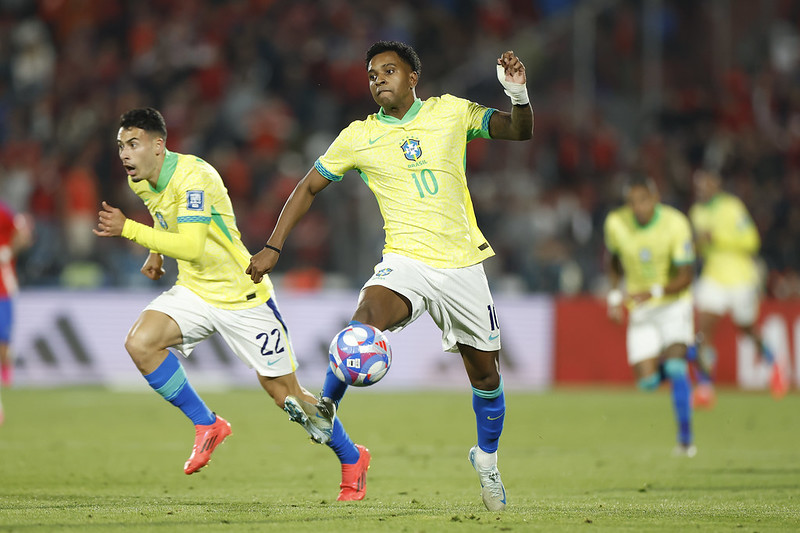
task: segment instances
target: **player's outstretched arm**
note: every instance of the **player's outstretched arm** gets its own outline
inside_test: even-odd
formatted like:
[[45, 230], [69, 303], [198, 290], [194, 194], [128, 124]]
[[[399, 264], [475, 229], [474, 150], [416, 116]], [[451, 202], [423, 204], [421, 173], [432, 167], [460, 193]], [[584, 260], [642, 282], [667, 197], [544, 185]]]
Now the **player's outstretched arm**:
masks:
[[533, 137], [533, 112], [529, 102], [526, 84], [527, 80], [524, 64], [514, 55], [513, 51], [506, 51], [497, 59], [497, 71], [498, 79], [512, 102], [512, 109], [511, 113], [500, 111], [493, 113], [489, 125], [489, 133], [493, 139], [516, 140], [527, 140]]
[[179, 260], [192, 261], [198, 260], [203, 254], [208, 231], [208, 223], [199, 222], [179, 223], [177, 232], [160, 231], [135, 221], [127, 218], [122, 211], [103, 201], [99, 217], [98, 228], [92, 230], [97, 235], [103, 237], [115, 237], [122, 236], [157, 253], [162, 253]]
[[285, 203], [275, 227], [264, 248], [251, 257], [250, 263], [245, 272], [250, 276], [254, 283], [260, 283], [266, 273], [271, 272], [277, 262], [281, 250], [290, 232], [308, 210], [313, 202], [316, 194], [322, 190], [330, 184], [330, 180], [323, 176], [313, 167], [297, 185]]

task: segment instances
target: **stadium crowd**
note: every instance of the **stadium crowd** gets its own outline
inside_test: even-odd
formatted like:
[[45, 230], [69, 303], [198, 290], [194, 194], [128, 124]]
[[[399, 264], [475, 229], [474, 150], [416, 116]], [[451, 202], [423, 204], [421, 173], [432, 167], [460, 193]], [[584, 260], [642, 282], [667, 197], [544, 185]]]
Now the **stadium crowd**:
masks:
[[[168, 147], [175, 152], [200, 154], [219, 170], [229, 189], [245, 244], [254, 252], [261, 248], [293, 186], [347, 123], [375, 111], [367, 86], [363, 53], [376, 39], [398, 39], [414, 45], [423, 61], [419, 97], [447, 92], [505, 110], [510, 105], [495, 77], [494, 58], [512, 48], [525, 63], [536, 126], [531, 143], [470, 143], [467, 173], [479, 224], [498, 254], [485, 265], [500, 290], [574, 293], [601, 289], [603, 249], [602, 220], [618, 203], [622, 173], [634, 164], [654, 176], [666, 202], [686, 212], [693, 200], [691, 170], [701, 157], [729, 161], [725, 187], [745, 201], [760, 231], [767, 291], [776, 298], [800, 295], [800, 4], [789, 1], [757, 2], [730, 0], [724, 20], [730, 38], [712, 41], [716, 3], [664, 0], [653, 27], [642, 26], [641, 2], [556, 0], [397, 1], [387, 5], [361, 0], [274, 2], [270, 0], [107, 2], [103, 0], [0, 0], [0, 197], [15, 210], [28, 214], [34, 223], [36, 242], [18, 261], [21, 286], [61, 285], [71, 287], [136, 286], [152, 283], [138, 273], [145, 255], [128, 241], [96, 239], [92, 233], [101, 199], [107, 199], [134, 219], [149, 223], [149, 214], [128, 189], [115, 147], [119, 115], [129, 108], [148, 105], [161, 109], [169, 126]], [[365, 187], [338, 187], [324, 196], [296, 229], [279, 266], [285, 284], [300, 288], [327, 286], [358, 287], [378, 258], [383, 237], [364, 228], [380, 227], [378, 209]], [[574, 111], [573, 16], [577, 6], [597, 6], [594, 12], [594, 99], [591, 109], [577, 117]], [[650, 66], [641, 51], [646, 31], [661, 36], [661, 97], [653, 107], [641, 81]]]

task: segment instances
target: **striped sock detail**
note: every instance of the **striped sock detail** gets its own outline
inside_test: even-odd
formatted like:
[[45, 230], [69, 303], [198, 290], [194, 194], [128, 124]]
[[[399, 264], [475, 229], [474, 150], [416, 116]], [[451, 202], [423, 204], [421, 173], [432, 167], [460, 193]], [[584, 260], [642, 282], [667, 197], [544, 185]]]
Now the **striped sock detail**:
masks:
[[207, 425], [215, 423], [216, 417], [205, 404], [188, 381], [185, 371], [177, 357], [170, 351], [165, 359], [154, 372], [144, 376], [150, 386], [159, 394], [182, 411], [196, 425]]
[[501, 375], [499, 386], [495, 389], [491, 391], [486, 391], [482, 390], [472, 387], [473, 394], [478, 397], [485, 399], [493, 399], [499, 397], [503, 393], [503, 389], [504, 385], [502, 376]]

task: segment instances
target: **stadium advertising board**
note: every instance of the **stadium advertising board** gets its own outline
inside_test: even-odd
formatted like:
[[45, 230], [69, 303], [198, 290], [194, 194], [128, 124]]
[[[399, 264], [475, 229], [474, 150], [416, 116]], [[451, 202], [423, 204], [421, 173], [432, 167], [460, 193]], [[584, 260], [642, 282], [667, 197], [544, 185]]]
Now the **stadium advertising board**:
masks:
[[[149, 390], [125, 351], [124, 340], [128, 330], [142, 310], [157, 293], [145, 291], [69, 292], [50, 290], [27, 290], [18, 295], [12, 348], [16, 358], [16, 385], [21, 386], [48, 386], [98, 384], [129, 389]], [[503, 334], [502, 367], [506, 387], [531, 390], [546, 388], [552, 381], [552, 345], [553, 319], [552, 300], [542, 295], [515, 298], [497, 298], [496, 307]], [[300, 364], [298, 375], [300, 382], [313, 391], [320, 389], [328, 361], [328, 348], [333, 336], [347, 324], [356, 305], [357, 291], [298, 293], [283, 291], [278, 299], [279, 308], [289, 330]], [[441, 346], [441, 333], [426, 314], [401, 333], [387, 333], [395, 355], [389, 372], [376, 388], [391, 390], [415, 388], [464, 390], [466, 377], [460, 355], [443, 353]], [[219, 336], [215, 335], [199, 345], [184, 365], [195, 387], [258, 386], [254, 372], [239, 361]]]

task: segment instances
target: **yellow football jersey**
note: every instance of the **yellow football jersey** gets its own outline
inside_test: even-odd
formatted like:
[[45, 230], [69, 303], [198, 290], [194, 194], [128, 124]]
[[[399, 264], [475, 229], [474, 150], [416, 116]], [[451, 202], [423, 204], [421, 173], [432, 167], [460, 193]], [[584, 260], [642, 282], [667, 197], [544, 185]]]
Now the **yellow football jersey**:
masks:
[[[124, 236], [157, 252], [177, 258], [178, 270], [177, 284], [186, 287], [211, 304], [224, 309], [241, 309], [254, 307], [267, 301], [273, 292], [271, 282], [267, 276], [257, 285], [245, 274], [251, 255], [242, 243], [229, 196], [221, 178], [215, 169], [200, 158], [168, 151], [155, 189], [145, 180], [134, 182], [129, 178], [129, 186], [143, 200], [154, 220], [153, 228], [128, 220], [123, 231]], [[206, 228], [206, 232], [195, 232], [188, 236], [205, 239], [202, 254], [195, 260], [183, 260], [175, 252], [185, 239], [170, 239], [182, 224], [198, 224]]]
[[733, 285], [752, 284], [757, 282], [758, 276], [754, 258], [760, 247], [760, 236], [746, 208], [739, 198], [725, 192], [716, 194], [709, 202], [694, 204], [690, 210], [689, 215], [696, 234], [708, 234], [711, 240], [704, 246], [699, 247], [698, 252], [704, 261], [702, 272], [702, 276], [706, 276], [723, 285]]
[[355, 121], [342, 131], [323, 156], [316, 161], [315, 168], [329, 180], [339, 181], [347, 171], [355, 169], [375, 195], [383, 218], [386, 238], [383, 253], [395, 253], [416, 259], [436, 268], [460, 268], [478, 263], [495, 254], [477, 225], [465, 173], [466, 143], [475, 138], [489, 138], [489, 119], [495, 110], [449, 95], [422, 100], [417, 99], [402, 120], [384, 114], [382, 109], [363, 120]]
[[[695, 259], [690, 225], [686, 216], [672, 207], [658, 203], [653, 217], [649, 223], [643, 226], [638, 223], [630, 207], [625, 205], [613, 211], [606, 217], [604, 229], [606, 246], [611, 253], [619, 257], [623, 268], [628, 294], [648, 291], [654, 284], [667, 285], [674, 275], [675, 267], [692, 264]], [[662, 301], [668, 301], [691, 296], [688, 288], [678, 293], [663, 296]]]

